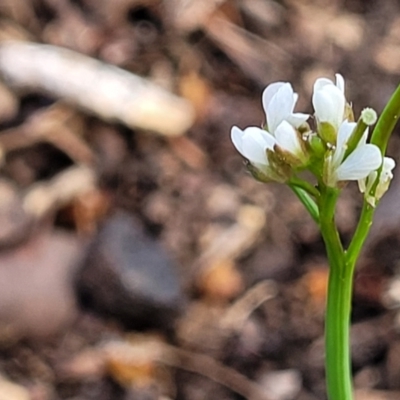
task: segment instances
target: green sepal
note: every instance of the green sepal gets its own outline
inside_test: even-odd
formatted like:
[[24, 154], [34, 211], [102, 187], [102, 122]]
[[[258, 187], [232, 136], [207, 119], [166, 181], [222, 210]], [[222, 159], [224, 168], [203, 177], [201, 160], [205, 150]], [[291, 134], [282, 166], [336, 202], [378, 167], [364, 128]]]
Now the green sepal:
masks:
[[321, 138], [327, 143], [335, 144], [336, 142], [337, 132], [334, 126], [328, 122], [320, 122], [318, 125], [318, 133]]
[[[277, 152], [273, 150], [267, 149], [266, 151], [271, 170], [279, 177], [279, 182], [285, 182], [291, 177], [292, 173], [292, 168], [284, 154], [280, 152]], [[279, 146], [275, 146], [276, 149]]]
[[257, 168], [248, 161], [246, 161], [246, 167], [247, 169], [253, 177], [254, 178], [258, 181], [265, 183], [273, 182], [275, 180], [261, 170]]

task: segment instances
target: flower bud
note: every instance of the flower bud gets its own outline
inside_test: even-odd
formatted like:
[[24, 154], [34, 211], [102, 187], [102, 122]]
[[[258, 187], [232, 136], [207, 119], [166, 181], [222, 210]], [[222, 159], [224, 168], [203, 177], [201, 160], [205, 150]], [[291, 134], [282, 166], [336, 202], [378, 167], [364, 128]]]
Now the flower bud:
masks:
[[326, 151], [326, 147], [325, 143], [319, 136], [315, 134], [311, 134], [308, 138], [308, 142], [310, 146], [312, 154], [316, 157], [318, 158], [322, 158]]

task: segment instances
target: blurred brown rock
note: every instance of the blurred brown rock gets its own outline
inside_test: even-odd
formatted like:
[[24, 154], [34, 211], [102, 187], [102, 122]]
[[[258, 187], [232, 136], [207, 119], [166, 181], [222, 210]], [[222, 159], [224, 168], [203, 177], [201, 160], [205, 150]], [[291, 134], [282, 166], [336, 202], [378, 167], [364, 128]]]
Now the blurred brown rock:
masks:
[[72, 235], [59, 232], [52, 232], [38, 235], [25, 244], [15, 249], [2, 252], [0, 256], [0, 335], [2, 340], [13, 340], [22, 337], [46, 337], [58, 333], [74, 320], [76, 312], [75, 299], [72, 282], [78, 265], [78, 260], [82, 247]]
[[355, 367], [359, 367], [370, 363], [383, 355], [387, 348], [390, 335], [391, 325], [392, 323], [390, 319], [383, 317], [377, 317], [379, 318], [372, 319], [354, 324], [351, 328], [351, 350], [353, 366]]

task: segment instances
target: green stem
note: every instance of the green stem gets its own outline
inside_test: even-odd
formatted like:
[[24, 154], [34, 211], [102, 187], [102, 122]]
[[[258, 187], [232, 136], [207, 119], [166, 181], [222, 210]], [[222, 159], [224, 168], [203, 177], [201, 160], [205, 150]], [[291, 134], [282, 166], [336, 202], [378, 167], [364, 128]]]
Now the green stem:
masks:
[[317, 206], [315, 202], [311, 197], [308, 192], [307, 193], [304, 189], [293, 184], [289, 184], [290, 187], [299, 199], [303, 204], [313, 219], [318, 225], [319, 223], [319, 211]]
[[350, 244], [346, 253], [346, 258], [348, 263], [354, 264], [358, 258], [361, 251], [363, 245], [366, 239], [370, 229], [372, 222], [373, 216], [375, 209], [371, 206], [365, 201], [364, 202], [360, 217], [358, 224]]
[[371, 138], [371, 143], [377, 145], [380, 149], [383, 156], [385, 155], [388, 141], [391, 134], [400, 116], [400, 84], [396, 90], [391, 97], [389, 101], [386, 105], [376, 125]]
[[317, 188], [308, 182], [304, 180], [294, 176], [290, 178], [289, 185], [291, 186], [295, 186], [301, 188], [316, 199], [318, 199], [320, 195], [320, 193]]
[[327, 392], [329, 400], [350, 400], [353, 398], [352, 391], [352, 380], [350, 354], [350, 344], [349, 339], [352, 290], [354, 268], [354, 264], [343, 263], [342, 265], [335, 265], [333, 262], [330, 268], [325, 328], [326, 364], [326, 376]]
[[360, 117], [355, 128], [348, 141], [347, 145], [347, 149], [345, 153], [344, 159], [345, 159], [354, 151], [361, 139], [364, 133], [368, 126], [364, 122], [361, 117]]
[[321, 191], [321, 195], [319, 203], [320, 223], [320, 230], [325, 243], [328, 256], [330, 263], [332, 263], [336, 266], [341, 266], [343, 262], [344, 250], [335, 224], [334, 217], [336, 202], [339, 195], [339, 190], [337, 189], [322, 186]]
[[352, 400], [352, 384], [350, 364], [349, 335], [349, 325], [351, 305], [353, 266], [346, 263], [345, 255], [341, 241], [335, 224], [334, 217], [336, 204], [339, 193], [338, 189], [330, 188], [320, 184], [321, 195], [319, 204], [320, 216], [320, 228], [326, 246], [330, 268], [328, 290], [325, 331], [326, 359], [325, 357], [327, 391], [329, 400]]
[[[380, 149], [383, 157], [385, 154], [387, 145], [391, 134], [400, 116], [400, 84], [386, 105], [376, 125], [371, 138], [371, 143], [377, 145]], [[364, 200], [364, 202], [360, 218], [355, 233], [347, 251], [346, 258], [348, 263], [353, 264], [355, 263], [358, 257], [369, 232], [372, 222], [374, 212], [374, 208], [371, 206]], [[371, 195], [374, 195], [378, 183], [377, 179], [371, 190]], [[380, 174], [382, 166], [377, 172]]]

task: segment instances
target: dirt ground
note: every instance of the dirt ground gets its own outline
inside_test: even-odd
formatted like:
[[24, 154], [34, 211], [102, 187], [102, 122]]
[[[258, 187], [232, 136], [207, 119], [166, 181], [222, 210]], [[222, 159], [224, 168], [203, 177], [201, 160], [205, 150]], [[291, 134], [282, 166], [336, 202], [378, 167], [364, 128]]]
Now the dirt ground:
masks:
[[[400, 81], [400, 5], [397, 1], [327, 0], [0, 0], [0, 400], [240, 399], [289, 400], [325, 400], [323, 330], [328, 267], [318, 229], [288, 188], [277, 184], [264, 185], [253, 180], [230, 140], [231, 126], [261, 125], [264, 118], [260, 98], [264, 86], [274, 81], [290, 81], [299, 96], [297, 111], [310, 112], [313, 80], [340, 72], [346, 80], [346, 93], [357, 115], [367, 105], [380, 112]], [[395, 177], [391, 189], [378, 208], [375, 223], [355, 277], [352, 328], [353, 368], [357, 400], [392, 400], [400, 398], [400, 232], [400, 180]], [[349, 241], [363, 200], [351, 184], [342, 193], [336, 216], [344, 242]], [[399, 126], [390, 141], [389, 155], [399, 160]]]

